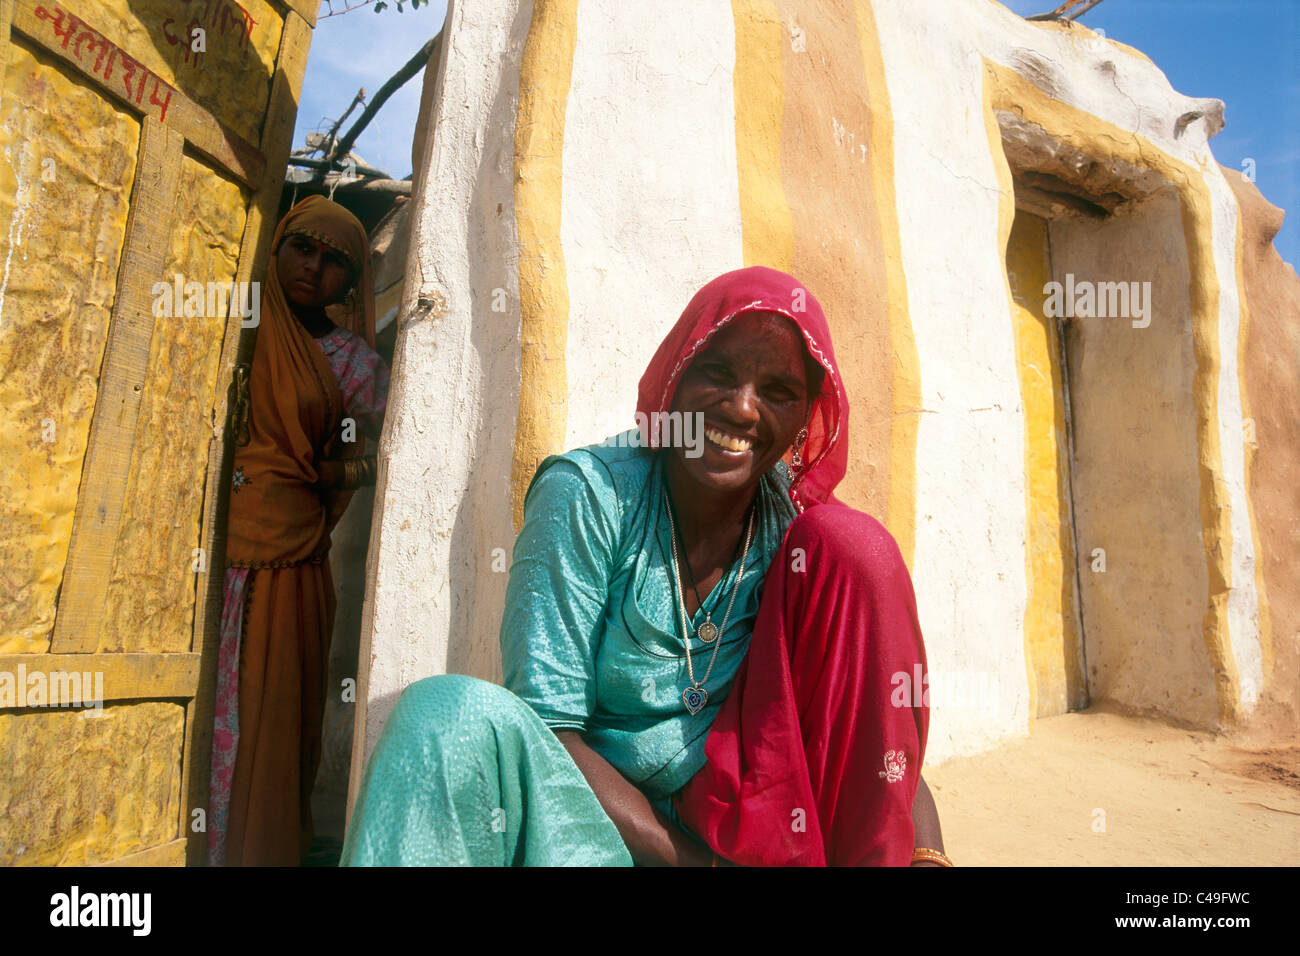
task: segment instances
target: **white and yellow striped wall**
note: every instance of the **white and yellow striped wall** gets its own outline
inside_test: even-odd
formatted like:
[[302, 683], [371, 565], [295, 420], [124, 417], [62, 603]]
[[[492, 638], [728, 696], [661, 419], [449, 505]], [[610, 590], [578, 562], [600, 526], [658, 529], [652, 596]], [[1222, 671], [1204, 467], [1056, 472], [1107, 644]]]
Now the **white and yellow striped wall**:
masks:
[[[1282, 572], [1269, 579], [1260, 549], [1281, 563], [1294, 543], [1270, 540], [1255, 511], [1266, 500], [1294, 525], [1284, 479], [1296, 447], [1264, 443], [1272, 412], [1256, 411], [1259, 435], [1245, 435], [1249, 393], [1297, 395], [1296, 367], [1270, 366], [1252, 381], [1245, 292], [1253, 269], [1276, 269], [1235, 194], [1259, 196], [1216, 165], [1206, 142], [1220, 124], [1222, 104], [1180, 96], [1141, 53], [1077, 27], [1028, 23], [989, 0], [675, 0], [645, 5], [612, 0], [453, 0], [423, 128], [406, 281], [367, 580], [353, 785], [396, 697], [411, 680], [448, 671], [499, 679], [498, 630], [510, 553], [528, 480], [542, 457], [630, 428], [638, 380], [652, 352], [696, 289], [721, 272], [758, 263], [794, 273], [817, 295], [829, 319], [851, 404], [851, 466], [840, 496], [886, 522], [911, 565], [935, 689], [929, 760], [978, 751], [1028, 732], [1034, 719], [1104, 700], [1199, 726], [1226, 727], [1251, 715], [1274, 688], [1267, 594], [1279, 592], [1274, 632], [1293, 658], [1298, 605]], [[1075, 279], [1150, 282], [1150, 324], [1115, 318], [1046, 319], [1042, 285]], [[1057, 163], [1085, 194], [1092, 183], [1125, 199], [1107, 216], [1043, 203], [1041, 171]], [[1007, 145], [1028, 129], [1031, 149]]]

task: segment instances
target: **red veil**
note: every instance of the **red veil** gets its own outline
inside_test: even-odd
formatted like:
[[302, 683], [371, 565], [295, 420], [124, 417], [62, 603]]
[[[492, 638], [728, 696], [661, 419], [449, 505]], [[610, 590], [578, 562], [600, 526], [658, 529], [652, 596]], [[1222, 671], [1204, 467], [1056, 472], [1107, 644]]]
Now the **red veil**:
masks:
[[[807, 464], [793, 479], [790, 495], [799, 512], [769, 569], [749, 651], [706, 739], [707, 763], [674, 798], [685, 825], [725, 859], [745, 865], [909, 865], [913, 847], [912, 807], [924, 752], [929, 712], [914, 684], [926, 665], [910, 576], [892, 537], [874, 518], [839, 503], [832, 493], [846, 472], [848, 402], [833, 354], [828, 326], [817, 300], [795, 278], [770, 268], [752, 267], [724, 274], [699, 290], [658, 349], [639, 385], [638, 411], [647, 415], [668, 410], [682, 372], [717, 330], [738, 315], [758, 311], [783, 314], [799, 326], [810, 354], [826, 371], [826, 380], [815, 402], [803, 455]], [[916, 696], [898, 706], [899, 673]]]

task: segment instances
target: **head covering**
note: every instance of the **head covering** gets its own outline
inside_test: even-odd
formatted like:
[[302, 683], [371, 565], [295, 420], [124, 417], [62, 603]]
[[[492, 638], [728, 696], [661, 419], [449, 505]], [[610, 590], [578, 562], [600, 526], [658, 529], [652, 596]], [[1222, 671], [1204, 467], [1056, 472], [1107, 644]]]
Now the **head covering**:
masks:
[[278, 278], [276, 255], [286, 235], [307, 235], [337, 250], [354, 266], [355, 293], [351, 307], [331, 307], [330, 318], [374, 347], [374, 301], [368, 242], [363, 225], [346, 209], [322, 197], [312, 195], [294, 206], [277, 227], [272, 244], [272, 255], [262, 289], [260, 319], [250, 378], [249, 444], [236, 448], [234, 488], [231, 495], [227, 546], [228, 564], [246, 567], [288, 566], [327, 552], [330, 533], [350, 499], [351, 491], [337, 490], [322, 492], [313, 487], [320, 477], [316, 465], [321, 458], [355, 458], [363, 453], [363, 441], [342, 442], [343, 400], [339, 385], [320, 347], [293, 314]]
[[369, 263], [369, 242], [363, 225], [345, 208], [320, 196], [310, 196], [295, 205], [282, 221], [273, 240], [273, 256], [269, 270], [273, 275], [276, 261], [274, 257], [284, 239], [290, 236], [301, 235], [318, 241], [343, 255], [351, 268], [355, 286], [355, 304], [350, 308], [340, 305], [328, 310], [331, 320], [362, 338], [373, 348], [375, 335], [373, 278]]
[[[828, 326], [818, 301], [795, 277], [767, 267], [755, 266], [726, 273], [711, 281], [697, 292], [658, 348], [640, 381], [637, 411], [645, 416], [669, 411], [682, 374], [716, 331], [741, 314], [770, 311], [787, 317], [799, 327], [810, 355], [826, 370], [826, 379], [811, 411], [807, 440], [800, 453], [806, 465], [793, 477], [789, 496], [800, 513], [807, 506], [836, 502], [832, 492], [846, 473], [848, 403], [834, 356]], [[652, 430], [650, 440], [658, 439]]]

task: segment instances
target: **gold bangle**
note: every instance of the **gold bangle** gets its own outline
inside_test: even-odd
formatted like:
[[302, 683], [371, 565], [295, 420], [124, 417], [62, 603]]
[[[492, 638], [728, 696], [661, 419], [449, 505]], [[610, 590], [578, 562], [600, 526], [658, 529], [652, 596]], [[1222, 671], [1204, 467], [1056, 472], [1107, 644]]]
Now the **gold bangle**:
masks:
[[953, 863], [943, 852], [928, 848], [920, 847], [916, 847], [913, 854], [912, 863], [923, 862], [930, 862], [935, 863], [943, 867], [954, 867]]
[[344, 481], [343, 485], [344, 489], [352, 489], [357, 487], [358, 479], [356, 464], [354, 459], [343, 459], [344, 473]]

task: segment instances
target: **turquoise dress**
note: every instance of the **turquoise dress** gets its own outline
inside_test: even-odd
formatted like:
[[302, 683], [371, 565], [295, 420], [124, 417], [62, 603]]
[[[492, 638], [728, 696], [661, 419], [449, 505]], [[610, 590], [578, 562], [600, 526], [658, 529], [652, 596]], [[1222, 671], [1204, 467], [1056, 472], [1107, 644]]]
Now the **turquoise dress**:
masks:
[[[539, 466], [525, 498], [524, 525], [516, 541], [501, 630], [505, 689], [465, 677], [441, 676], [414, 683], [404, 692], [381, 734], [356, 803], [343, 853], [343, 864], [629, 865], [630, 855], [554, 731], [572, 730], [671, 817], [671, 796], [703, 765], [706, 735], [747, 650], [768, 566], [794, 516], [783, 462], [760, 481], [754, 538], [709, 679], [707, 705], [696, 715], [687, 713], [681, 694], [690, 685], [671, 566], [671, 540], [660, 456], [644, 449], [605, 443], [550, 457]], [[734, 563], [692, 619], [692, 631], [708, 617], [721, 628], [738, 574]], [[708, 669], [713, 646], [692, 641], [692, 661], [697, 681]]]

